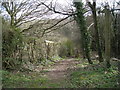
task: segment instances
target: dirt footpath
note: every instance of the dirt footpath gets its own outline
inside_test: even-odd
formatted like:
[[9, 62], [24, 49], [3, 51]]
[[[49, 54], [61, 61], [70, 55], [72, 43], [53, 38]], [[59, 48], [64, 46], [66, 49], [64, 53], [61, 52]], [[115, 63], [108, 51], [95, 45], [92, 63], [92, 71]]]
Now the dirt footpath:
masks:
[[80, 63], [79, 62], [79, 60], [71, 59], [67, 59], [65, 60], [59, 61], [55, 63], [52, 67], [44, 69], [44, 70], [48, 72], [45, 72], [46, 77], [50, 80], [49, 81], [47, 84], [45, 84], [48, 88], [52, 87], [50, 88], [55, 87], [59, 87], [57, 88], [62, 87], [60, 88], [65, 87], [67, 87], [69, 83], [68, 76], [69, 74], [70, 76], [70, 72], [74, 71], [76, 68], [76, 64]]

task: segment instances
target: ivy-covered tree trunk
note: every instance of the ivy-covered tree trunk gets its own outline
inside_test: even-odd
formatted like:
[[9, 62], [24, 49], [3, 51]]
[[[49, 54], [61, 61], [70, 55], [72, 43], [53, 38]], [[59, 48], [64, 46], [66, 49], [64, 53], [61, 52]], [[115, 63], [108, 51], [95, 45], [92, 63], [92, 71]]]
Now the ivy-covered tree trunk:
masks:
[[85, 57], [87, 58], [89, 63], [91, 64], [94, 62], [91, 61], [90, 54], [90, 39], [89, 34], [87, 30], [85, 19], [84, 15], [84, 11], [82, 2], [74, 2], [74, 4], [76, 8], [76, 13], [77, 13], [75, 17], [76, 22], [77, 22], [80, 29], [81, 35], [81, 39], [82, 43], [80, 44], [82, 44], [83, 52], [85, 53]]

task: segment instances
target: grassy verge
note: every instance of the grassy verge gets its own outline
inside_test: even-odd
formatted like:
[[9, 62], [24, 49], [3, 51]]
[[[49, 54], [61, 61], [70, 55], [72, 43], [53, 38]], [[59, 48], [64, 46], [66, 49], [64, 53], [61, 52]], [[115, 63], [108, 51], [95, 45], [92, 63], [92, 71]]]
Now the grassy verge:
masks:
[[40, 88], [42, 85], [43, 84], [47, 82], [47, 78], [43, 77], [42, 78], [39, 74], [38, 76], [38, 73], [36, 73], [29, 75], [21, 73], [13, 73], [6, 71], [2, 71], [4, 70], [0, 71], [1, 74], [2, 72], [2, 79], [3, 87], [6, 88]]
[[102, 68], [98, 68], [94, 70], [90, 70], [86, 69], [81, 71], [78, 70], [72, 73], [71, 73], [70, 77], [71, 87], [76, 88], [117, 88], [119, 87], [118, 82], [117, 83], [119, 77], [118, 76], [118, 70], [116, 66], [112, 66], [112, 67], [108, 69]]

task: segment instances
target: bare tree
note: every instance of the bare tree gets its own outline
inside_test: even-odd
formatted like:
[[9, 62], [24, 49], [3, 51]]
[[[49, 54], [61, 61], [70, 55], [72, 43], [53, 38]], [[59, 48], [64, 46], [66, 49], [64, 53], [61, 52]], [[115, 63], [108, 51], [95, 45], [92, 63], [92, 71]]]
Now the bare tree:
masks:
[[[40, 19], [49, 11], [46, 11], [46, 8], [41, 5], [41, 4], [36, 1], [38, 0], [31, 1], [33, 0], [27, 1], [29, 0], [24, 0], [16, 2], [16, 1], [11, 0], [8, 2], [2, 2], [2, 9], [3, 7], [2, 13], [8, 16], [10, 21], [10, 25], [13, 27], [18, 27], [22, 25], [23, 24], [37, 20], [37, 21], [41, 21], [38, 19]], [[32, 28], [34, 24], [30, 26], [29, 25], [28, 29]]]
[[94, 26], [96, 34], [96, 40], [98, 52], [99, 58], [99, 62], [103, 62], [102, 52], [101, 49], [99, 35], [98, 24], [97, 19], [96, 8], [96, 4], [95, 0], [93, 0], [93, 4], [90, 4], [92, 3], [88, 0], [86, 0], [88, 4], [89, 7], [91, 8], [93, 16], [94, 24]]
[[105, 11], [104, 9], [105, 13], [105, 57], [108, 69], [111, 65], [110, 62], [110, 57], [111, 59], [110, 55], [111, 57], [111, 49], [110, 51], [111, 45], [111, 24], [112, 26], [111, 21], [111, 12], [108, 7], [109, 6], [105, 6]]

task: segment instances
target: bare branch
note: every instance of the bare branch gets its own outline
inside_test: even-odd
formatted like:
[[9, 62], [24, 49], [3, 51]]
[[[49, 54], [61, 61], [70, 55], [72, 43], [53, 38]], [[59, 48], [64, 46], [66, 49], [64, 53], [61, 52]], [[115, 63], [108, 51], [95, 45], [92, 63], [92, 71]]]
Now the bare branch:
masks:
[[75, 20], [71, 20], [63, 24], [56, 28], [46, 32], [45, 34], [46, 34], [59, 29], [68, 24], [74, 21]]
[[46, 3], [40, 3], [45, 6], [49, 9], [49, 10], [54, 12], [55, 13], [61, 14], [64, 15], [70, 15], [71, 16], [76, 14], [74, 13], [66, 13], [60, 12], [55, 10], [55, 7], [52, 8], [45, 4]]
[[50, 29], [56, 26], [63, 21], [70, 17], [70, 16], [67, 17], [62, 19], [50, 27], [49, 27], [45, 29], [44, 30], [42, 36], [42, 38], [45, 33], [45, 31]]

